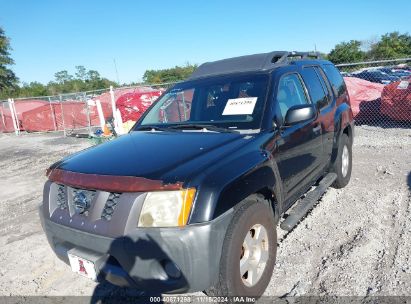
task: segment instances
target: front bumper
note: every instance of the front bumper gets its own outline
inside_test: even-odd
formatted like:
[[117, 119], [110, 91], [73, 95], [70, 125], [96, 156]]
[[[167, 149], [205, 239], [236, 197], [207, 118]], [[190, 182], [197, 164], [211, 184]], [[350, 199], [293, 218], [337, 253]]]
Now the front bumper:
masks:
[[76, 250], [77, 254], [83, 254], [86, 259], [91, 256], [97, 261], [96, 266], [99, 280], [104, 279], [116, 285], [132, 287], [148, 292], [176, 293], [202, 291], [214, 284], [218, 278], [219, 266], [221, 254], [225, 233], [232, 217], [232, 209], [216, 219], [207, 223], [195, 224], [180, 228], [137, 228], [123, 236], [115, 238], [111, 238], [82, 231], [58, 224], [44, 217], [44, 213], [40, 210], [42, 225], [52, 249], [60, 259], [69, 264], [68, 251]]

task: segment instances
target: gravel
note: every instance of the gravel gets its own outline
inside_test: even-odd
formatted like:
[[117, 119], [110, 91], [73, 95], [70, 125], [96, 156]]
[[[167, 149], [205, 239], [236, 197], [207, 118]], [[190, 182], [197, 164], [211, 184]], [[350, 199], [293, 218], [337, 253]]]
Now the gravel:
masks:
[[[329, 189], [316, 206], [290, 234], [280, 230], [276, 266], [265, 295], [270, 296], [411, 296], [411, 290], [411, 134], [411, 129], [386, 129], [375, 127], [364, 126], [356, 128], [353, 152], [353, 171], [350, 184], [342, 190]], [[47, 242], [39, 221], [37, 208], [42, 198], [42, 188], [46, 179], [44, 173], [48, 165], [71, 153], [87, 148], [92, 144], [87, 139], [65, 138], [60, 134], [32, 134], [16, 137], [12, 135], [0, 134], [0, 238], [0, 296], [60, 295], [65, 296], [91, 295], [96, 291], [102, 294], [132, 293], [134, 291], [120, 289], [106, 283], [100, 285], [72, 273], [69, 267], [55, 257]]]

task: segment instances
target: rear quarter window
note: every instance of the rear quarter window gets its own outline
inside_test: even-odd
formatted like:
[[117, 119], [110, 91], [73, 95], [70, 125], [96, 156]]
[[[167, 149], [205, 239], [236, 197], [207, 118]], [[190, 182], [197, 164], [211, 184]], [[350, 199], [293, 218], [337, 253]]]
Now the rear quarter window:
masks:
[[317, 73], [314, 66], [313, 66], [303, 68], [302, 73], [303, 78], [312, 101], [317, 107], [319, 109], [323, 108], [329, 103], [329, 99], [327, 95], [326, 89], [322, 83], [320, 77]]
[[337, 98], [341, 96], [345, 92], [346, 88], [344, 81], [340, 73], [336, 67], [331, 64], [327, 64], [322, 66], [323, 69], [332, 86], [334, 94]]

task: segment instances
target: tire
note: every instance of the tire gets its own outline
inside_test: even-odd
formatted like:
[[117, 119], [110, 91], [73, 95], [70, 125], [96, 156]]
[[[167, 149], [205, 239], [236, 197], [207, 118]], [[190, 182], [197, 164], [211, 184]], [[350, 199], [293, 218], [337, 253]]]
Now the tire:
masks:
[[[276, 225], [273, 212], [269, 201], [265, 200], [263, 196], [257, 195], [251, 195], [240, 203], [236, 208], [232, 219], [226, 233], [220, 263], [219, 278], [217, 283], [204, 292], [210, 296], [247, 296], [258, 297], [262, 295], [266, 288], [271, 278], [276, 258], [277, 240]], [[256, 260], [262, 261], [261, 256], [267, 257], [264, 268], [264, 262], [261, 262], [259, 271], [254, 272], [256, 276], [252, 276], [253, 272], [250, 267], [244, 267], [243, 269], [251, 269], [242, 276], [240, 273], [240, 260], [252, 262], [248, 264], [253, 266]], [[258, 242], [259, 235], [261, 239], [266, 239], [266, 242]], [[247, 244], [254, 244], [248, 247]], [[263, 252], [267, 252], [264, 256]]]
[[[352, 165], [352, 142], [347, 135], [343, 133], [340, 138], [337, 157], [334, 163], [333, 168], [333, 172], [337, 173], [337, 178], [331, 186], [337, 189], [344, 188], [349, 182], [351, 177]], [[348, 164], [345, 162], [348, 161]]]

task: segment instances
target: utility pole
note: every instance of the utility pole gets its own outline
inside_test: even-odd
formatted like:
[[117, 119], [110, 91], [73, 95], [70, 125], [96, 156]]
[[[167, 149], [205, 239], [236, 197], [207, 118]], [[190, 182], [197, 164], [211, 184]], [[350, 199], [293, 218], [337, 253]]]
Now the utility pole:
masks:
[[113, 58], [114, 65], [116, 74], [117, 84], [120, 85], [119, 75], [118, 72], [115, 58]]

